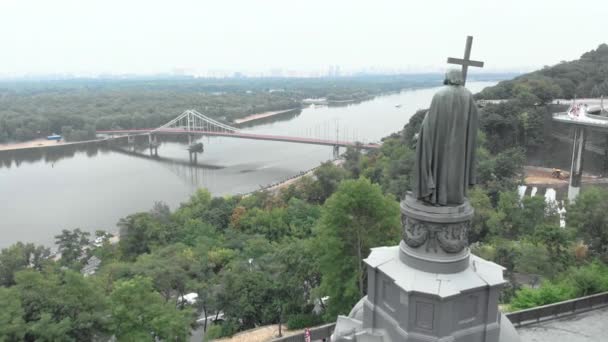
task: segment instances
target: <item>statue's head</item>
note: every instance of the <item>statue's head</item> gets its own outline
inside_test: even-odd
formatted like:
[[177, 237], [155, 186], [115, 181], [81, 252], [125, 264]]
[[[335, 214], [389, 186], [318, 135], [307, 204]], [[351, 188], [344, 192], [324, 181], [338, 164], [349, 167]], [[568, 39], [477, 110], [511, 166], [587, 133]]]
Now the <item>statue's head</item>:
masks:
[[457, 69], [450, 69], [445, 73], [444, 85], [463, 85], [464, 83], [462, 72], [461, 70]]

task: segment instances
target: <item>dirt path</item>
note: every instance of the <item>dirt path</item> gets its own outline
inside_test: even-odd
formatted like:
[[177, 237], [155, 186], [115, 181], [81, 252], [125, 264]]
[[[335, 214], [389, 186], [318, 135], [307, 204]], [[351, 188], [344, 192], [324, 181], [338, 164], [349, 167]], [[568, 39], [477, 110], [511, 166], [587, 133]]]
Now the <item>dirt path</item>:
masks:
[[[214, 340], [220, 342], [263, 342], [270, 341], [277, 337], [278, 337], [278, 325], [273, 325], [265, 326], [250, 330], [239, 333], [230, 338], [225, 338]], [[286, 331], [287, 327], [283, 325], [282, 332], [283, 332], [283, 336], [287, 336], [300, 333], [304, 330]]]
[[[555, 187], [566, 186], [569, 184], [569, 172], [561, 169], [561, 177], [558, 179], [552, 176], [553, 169], [533, 166], [524, 166], [525, 182], [526, 185], [546, 185]], [[598, 176], [585, 173], [584, 172], [582, 182], [585, 184], [601, 184], [608, 183], [608, 178]]]

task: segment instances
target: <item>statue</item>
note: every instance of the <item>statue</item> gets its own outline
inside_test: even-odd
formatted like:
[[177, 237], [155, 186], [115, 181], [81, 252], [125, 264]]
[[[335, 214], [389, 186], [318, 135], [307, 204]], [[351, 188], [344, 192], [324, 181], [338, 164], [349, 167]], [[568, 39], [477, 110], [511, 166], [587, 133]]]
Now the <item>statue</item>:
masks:
[[478, 117], [477, 109], [472, 94], [464, 86], [463, 73], [459, 70], [454, 69], [448, 71], [444, 82], [446, 86], [434, 95], [430, 107], [422, 124], [417, 143], [413, 192], [416, 198], [429, 204], [443, 206], [464, 204], [468, 186], [475, 184], [475, 158]]
[[472, 95], [464, 86], [468, 66], [483, 67], [483, 62], [470, 60], [472, 37], [468, 36], [464, 59], [448, 58], [448, 63], [462, 65], [462, 70], [448, 71], [445, 81], [446, 87], [436, 94], [422, 124], [417, 143], [414, 192], [406, 194], [400, 205], [403, 230], [400, 245], [373, 248], [364, 262], [367, 270], [367, 294], [357, 303], [348, 316], [339, 316], [331, 340], [335, 342], [370, 341], [379, 342], [462, 341], [489, 342], [520, 342], [516, 331], [506, 316], [500, 313], [498, 303], [501, 290], [506, 283], [502, 267], [471, 254], [468, 245], [468, 232], [474, 216], [474, 209], [465, 196], [467, 187], [475, 181], [475, 145], [477, 130], [477, 111]]

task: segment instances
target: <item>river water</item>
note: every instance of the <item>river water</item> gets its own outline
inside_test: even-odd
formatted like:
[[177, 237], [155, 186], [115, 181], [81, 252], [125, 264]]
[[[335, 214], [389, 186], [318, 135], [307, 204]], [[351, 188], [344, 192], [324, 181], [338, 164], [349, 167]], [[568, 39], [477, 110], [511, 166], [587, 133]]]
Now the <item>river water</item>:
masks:
[[[151, 158], [145, 148], [145, 139], [137, 140], [133, 146], [126, 143], [109, 146], [92, 145], [0, 152], [0, 249], [19, 241], [30, 242], [52, 246], [55, 236], [63, 229], [79, 228], [93, 233], [97, 228], [115, 232], [117, 220], [132, 213], [149, 210], [156, 201], [164, 201], [174, 210], [199, 187], [207, 188], [213, 195], [225, 195], [248, 192], [298, 174], [332, 158], [332, 147], [289, 143], [225, 138], [201, 138], [206, 150], [198, 156], [198, 165], [190, 165], [186, 142], [162, 140], [158, 150], [159, 158]], [[279, 116], [243, 129], [258, 133], [326, 138], [335, 138], [373, 142], [401, 129], [417, 109], [428, 107], [437, 88], [426, 88], [383, 96], [361, 103], [338, 107], [309, 107], [300, 112]], [[468, 88], [475, 93], [495, 82], [470, 82]]]

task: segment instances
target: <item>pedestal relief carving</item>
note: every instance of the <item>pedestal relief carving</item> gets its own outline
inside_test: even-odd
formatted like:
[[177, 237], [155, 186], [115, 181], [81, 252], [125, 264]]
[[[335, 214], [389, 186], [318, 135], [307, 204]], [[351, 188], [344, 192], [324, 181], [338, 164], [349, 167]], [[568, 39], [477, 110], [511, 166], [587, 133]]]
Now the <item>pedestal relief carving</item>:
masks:
[[450, 224], [438, 224], [425, 222], [402, 215], [403, 235], [403, 240], [409, 247], [416, 248], [420, 247], [426, 244], [425, 249], [426, 252], [437, 252], [439, 246], [445, 253], [460, 253], [468, 244], [468, 236], [467, 236], [471, 220], [467, 221]]

